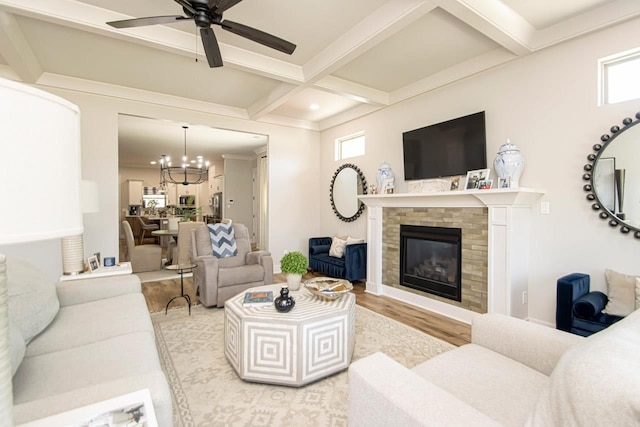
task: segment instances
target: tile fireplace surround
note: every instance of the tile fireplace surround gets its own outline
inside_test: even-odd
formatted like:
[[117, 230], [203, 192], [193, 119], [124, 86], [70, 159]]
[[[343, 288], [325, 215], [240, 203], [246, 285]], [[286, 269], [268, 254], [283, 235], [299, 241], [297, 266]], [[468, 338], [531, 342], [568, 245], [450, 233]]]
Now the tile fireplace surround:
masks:
[[[475, 314], [488, 311], [524, 318], [528, 317], [528, 305], [524, 293], [528, 291], [529, 245], [529, 221], [530, 209], [545, 192], [528, 188], [513, 189], [473, 190], [427, 193], [409, 193], [359, 196], [367, 207], [367, 235], [368, 247], [366, 292], [387, 296], [469, 323]], [[399, 259], [394, 261], [398, 237], [395, 232], [400, 223], [463, 228], [463, 277], [462, 302], [456, 302], [400, 286], [397, 266]], [[382, 248], [387, 248], [392, 254], [385, 259]], [[472, 242], [465, 243], [465, 233]], [[479, 255], [486, 255], [486, 259], [477, 259]]]

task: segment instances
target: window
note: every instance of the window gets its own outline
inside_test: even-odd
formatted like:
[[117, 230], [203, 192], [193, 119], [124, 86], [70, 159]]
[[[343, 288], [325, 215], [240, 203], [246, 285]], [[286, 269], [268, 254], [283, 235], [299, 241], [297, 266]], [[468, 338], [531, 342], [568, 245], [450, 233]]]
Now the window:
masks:
[[622, 53], [609, 57], [599, 60], [601, 77], [601, 92], [600, 96], [601, 104], [612, 104], [640, 98], [640, 84], [638, 77], [640, 74], [640, 48]]
[[335, 160], [345, 159], [360, 156], [365, 154], [365, 135], [363, 131], [357, 133], [336, 139], [335, 149]]

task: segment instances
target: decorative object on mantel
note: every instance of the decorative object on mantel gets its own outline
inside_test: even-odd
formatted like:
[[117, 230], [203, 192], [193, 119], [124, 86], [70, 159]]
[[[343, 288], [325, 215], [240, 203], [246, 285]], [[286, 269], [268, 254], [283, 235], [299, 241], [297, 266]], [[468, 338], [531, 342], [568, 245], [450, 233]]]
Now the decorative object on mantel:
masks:
[[377, 173], [377, 184], [381, 194], [390, 194], [394, 192], [394, 187], [395, 175], [389, 165], [384, 161], [380, 166]]
[[280, 291], [280, 296], [275, 299], [274, 304], [277, 311], [282, 312], [289, 312], [295, 305], [295, 300], [289, 294], [289, 290], [287, 286], [283, 286]]
[[429, 179], [423, 180], [411, 181], [407, 183], [409, 193], [423, 193], [438, 192], [449, 191], [451, 188], [451, 182], [450, 178], [437, 178], [433, 179]]
[[636, 120], [629, 117], [622, 119], [623, 128], [615, 125], [610, 128], [611, 134], [604, 134], [600, 137], [601, 143], [594, 144], [592, 148], [594, 152], [587, 156], [588, 163], [583, 166], [583, 181], [590, 181], [582, 187], [588, 193], [586, 197], [594, 211], [599, 212], [599, 217], [604, 220], [608, 220], [609, 225], [614, 228], [620, 226], [620, 233], [629, 234], [632, 230], [635, 238], [640, 239], [640, 206], [636, 208], [637, 202], [624, 207], [625, 185], [625, 176], [633, 176], [638, 174], [636, 151], [637, 141], [640, 137], [640, 126], [634, 128], [640, 121], [640, 111], [634, 115]]
[[481, 182], [485, 181], [489, 178], [490, 174], [490, 169], [480, 169], [467, 172], [465, 190], [474, 190], [480, 189]]
[[508, 188], [519, 188], [519, 178], [524, 168], [525, 162], [524, 158], [517, 146], [511, 143], [508, 138], [500, 148], [497, 156], [494, 161], [495, 170], [501, 180], [507, 180], [500, 182], [500, 188], [504, 188], [505, 182], [508, 182]]

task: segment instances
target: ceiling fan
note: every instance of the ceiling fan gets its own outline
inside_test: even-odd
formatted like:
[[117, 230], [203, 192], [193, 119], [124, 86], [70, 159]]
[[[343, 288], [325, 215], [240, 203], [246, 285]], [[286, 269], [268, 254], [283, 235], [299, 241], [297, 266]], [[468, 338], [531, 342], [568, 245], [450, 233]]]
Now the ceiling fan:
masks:
[[206, 56], [210, 67], [221, 67], [223, 63], [217, 40], [210, 25], [219, 25], [223, 29], [282, 52], [292, 54], [295, 49], [296, 45], [277, 37], [254, 28], [235, 22], [222, 19], [222, 13], [243, 0], [173, 0], [181, 6], [186, 16], [177, 15], [148, 17], [115, 21], [107, 22], [107, 24], [115, 28], [127, 28], [159, 24], [173, 23], [185, 20], [193, 20], [200, 31]]

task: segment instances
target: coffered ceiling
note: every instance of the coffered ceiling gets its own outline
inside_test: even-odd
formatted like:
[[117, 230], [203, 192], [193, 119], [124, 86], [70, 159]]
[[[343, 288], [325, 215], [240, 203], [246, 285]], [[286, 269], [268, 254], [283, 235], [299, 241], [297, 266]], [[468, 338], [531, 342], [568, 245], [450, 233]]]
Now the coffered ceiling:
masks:
[[[107, 21], [158, 15], [183, 15], [182, 8], [172, 0], [0, 0], [0, 76], [42, 85], [76, 89], [112, 96], [146, 100], [171, 105], [190, 105], [217, 114], [321, 130], [453, 82], [535, 51], [640, 15], [640, 2], [636, 0], [324, 0], [244, 0], [224, 13], [224, 18], [254, 27], [295, 43], [298, 47], [291, 56], [260, 45], [214, 26], [225, 67], [209, 69], [193, 21], [126, 29], [115, 29], [106, 25]], [[311, 110], [310, 104], [317, 104], [319, 109]]]

